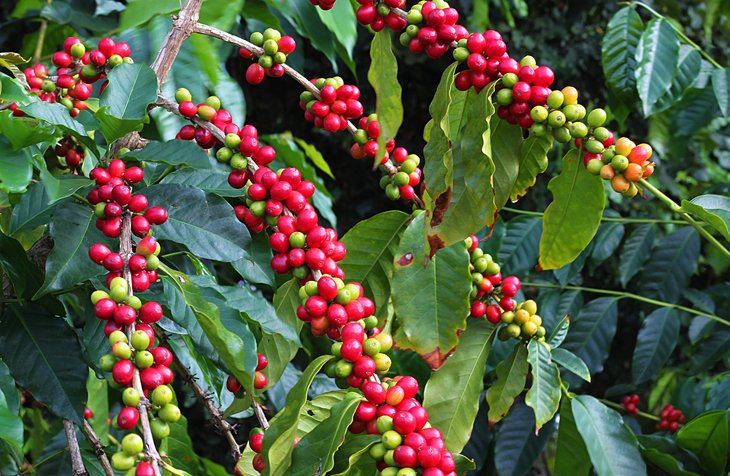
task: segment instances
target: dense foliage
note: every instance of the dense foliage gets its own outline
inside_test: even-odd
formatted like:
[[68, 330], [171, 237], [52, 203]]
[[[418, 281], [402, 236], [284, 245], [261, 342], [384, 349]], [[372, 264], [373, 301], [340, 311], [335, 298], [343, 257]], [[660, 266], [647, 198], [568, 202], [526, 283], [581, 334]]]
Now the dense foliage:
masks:
[[730, 70], [724, 67], [730, 11], [722, 2], [609, 6], [487, 1], [313, 0], [160, 1], [22, 0], [2, 4], [0, 63], [0, 474], [287, 474], [410, 475], [633, 474], [714, 475], [727, 473], [730, 448], [729, 298], [730, 238]]

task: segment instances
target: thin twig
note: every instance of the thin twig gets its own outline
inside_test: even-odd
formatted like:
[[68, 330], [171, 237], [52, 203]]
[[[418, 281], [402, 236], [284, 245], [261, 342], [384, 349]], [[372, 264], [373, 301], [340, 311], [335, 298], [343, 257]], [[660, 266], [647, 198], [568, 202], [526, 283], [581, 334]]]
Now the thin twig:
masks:
[[85, 419], [82, 428], [85, 435], [96, 455], [98, 460], [104, 471], [106, 476], [114, 476], [114, 471], [106, 454], [103, 445], [91, 426]]
[[75, 426], [72, 421], [65, 419], [64, 418], [63, 423], [66, 436], [68, 442], [69, 452], [71, 460], [73, 475], [76, 476], [89, 476], [89, 474], [85, 468], [81, 455], [78, 441], [76, 437]]
[[187, 0], [181, 9], [179, 15], [173, 18], [173, 22], [172, 26], [164, 40], [159, 52], [151, 66], [158, 78], [158, 86], [160, 89], [176, 58], [184, 41], [191, 35], [198, 20], [203, 0]]
[[269, 423], [267, 418], [260, 403], [257, 402], [254, 395], [249, 394], [250, 399], [254, 413], [258, 420], [261, 425], [262, 429], [265, 431], [269, 429]]
[[[687, 222], [680, 220], [671, 220], [647, 218], [635, 218], [613, 217], [604, 217], [601, 218], [601, 222], [632, 224], [672, 224], [674, 225], [679, 224], [683, 225]], [[514, 213], [520, 215], [543, 217], [544, 213], [545, 212], [523, 210], [509, 207], [503, 207], [502, 210], [506, 212]]]

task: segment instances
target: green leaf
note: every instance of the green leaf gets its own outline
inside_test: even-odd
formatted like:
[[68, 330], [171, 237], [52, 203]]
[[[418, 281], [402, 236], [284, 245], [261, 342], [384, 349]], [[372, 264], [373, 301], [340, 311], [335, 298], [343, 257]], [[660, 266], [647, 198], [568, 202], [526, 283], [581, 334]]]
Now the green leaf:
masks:
[[624, 7], [616, 12], [609, 22], [607, 29], [602, 41], [601, 57], [605, 77], [609, 86], [622, 95], [633, 95], [636, 83], [634, 72], [636, 65], [635, 53], [640, 41], [644, 26], [640, 16], [633, 7]]
[[612, 222], [610, 223], [602, 223], [599, 227], [593, 242], [593, 247], [591, 251], [590, 261], [591, 269], [595, 269], [599, 265], [612, 256], [620, 244], [625, 233], [624, 224]]
[[563, 345], [565, 349], [571, 351], [583, 360], [592, 374], [600, 373], [603, 369], [603, 364], [608, 356], [613, 339], [616, 332], [618, 312], [616, 298], [597, 298], [582, 308], [576, 318], [571, 320], [571, 328]]
[[24, 305], [11, 304], [6, 307], [0, 323], [0, 355], [18, 384], [32, 393], [34, 398], [46, 405], [55, 414], [78, 423], [82, 421], [86, 398], [86, 383], [87, 367], [82, 358], [81, 346], [75, 334], [63, 318], [53, 316], [46, 310], [36, 305]]
[[157, 16], [174, 12], [179, 10], [181, 5], [178, 0], [164, 0], [151, 3], [144, 0], [130, 0], [125, 9], [121, 14], [120, 19], [119, 30], [125, 30], [139, 26], [147, 22]]
[[438, 371], [432, 373], [424, 389], [423, 407], [429, 412], [431, 424], [442, 432], [447, 448], [453, 453], [459, 453], [469, 440], [479, 407], [480, 395], [484, 388], [483, 381], [487, 358], [496, 330], [495, 326], [484, 321], [478, 321], [469, 325], [462, 336], [456, 351]]
[[717, 102], [712, 88], [709, 85], [701, 89], [692, 87], [688, 88], [682, 97], [669, 112], [671, 112], [670, 121], [674, 127], [672, 130], [673, 135], [681, 137], [689, 137], [709, 124], [716, 115], [718, 108]]
[[658, 468], [667, 474], [674, 476], [699, 476], [699, 473], [694, 471], [701, 471], [696, 457], [690, 452], [679, 447], [672, 438], [655, 435], [638, 435], [641, 453], [645, 460]]
[[578, 430], [572, 410], [572, 404], [570, 399], [566, 398], [561, 402], [557, 441], [556, 459], [553, 474], [555, 476], [588, 476], [591, 468], [591, 461], [581, 435]]
[[259, 233], [261, 234], [254, 234], [251, 238], [251, 243], [248, 256], [231, 263], [233, 267], [241, 276], [245, 280], [251, 283], [264, 284], [275, 288], [275, 280], [274, 273], [269, 264], [273, 255], [268, 240], [268, 235]]
[[672, 303], [676, 303], [680, 299], [682, 291], [688, 287], [690, 278], [694, 273], [697, 267], [700, 250], [700, 243], [699, 236], [695, 230], [688, 226], [680, 229], [662, 238], [655, 248], [647, 265], [643, 268], [642, 277], [639, 287], [639, 294], [646, 297], [653, 298]]
[[722, 113], [727, 118], [730, 114], [730, 69], [726, 68], [721, 69], [714, 69], [712, 72], [712, 85], [715, 97]]
[[309, 159], [316, 167], [329, 176], [334, 179], [335, 178], [331, 170], [329, 165], [324, 158], [321, 152], [313, 145], [299, 138], [293, 137], [293, 139]]
[[550, 335], [548, 339], [548, 343], [553, 350], [561, 345], [567, 336], [570, 325], [570, 317], [567, 313], [557, 324]]
[[497, 475], [502, 476], [521, 476], [529, 473], [535, 461], [542, 452], [552, 432], [553, 424], [549, 423], [543, 430], [536, 434], [535, 430], [535, 419], [533, 411], [523, 403], [519, 402], [513, 408], [500, 427], [497, 433], [493, 459], [498, 462]]
[[724, 196], [711, 194], [705, 194], [694, 198], [690, 201], [682, 200], [682, 209], [687, 212], [692, 214], [711, 225], [716, 230], [727, 240], [730, 241], [730, 198]]
[[92, 244], [106, 241], [94, 225], [95, 219], [92, 210], [85, 206], [69, 202], [62, 205], [55, 210], [49, 229], [49, 233], [54, 239], [54, 246], [46, 262], [44, 283], [34, 297], [38, 297], [48, 293], [67, 289], [77, 284], [104, 273], [104, 269], [88, 259], [88, 249]]
[[8, 69], [12, 72], [15, 79], [26, 87], [28, 86], [24, 73], [18, 68], [18, 65], [29, 63], [29, 60], [24, 59], [20, 54], [12, 52], [0, 52], [0, 66]]
[[285, 474], [295, 476], [302, 476], [318, 474], [326, 474], [334, 467], [334, 455], [343, 442], [349, 425], [352, 423], [354, 414], [362, 398], [359, 394], [353, 392], [345, 395], [344, 399], [333, 406], [328, 417], [303, 437], [294, 449], [292, 455], [292, 465]]
[[[361, 435], [348, 435], [343, 444], [334, 455], [334, 466], [329, 476], [374, 476], [376, 473], [375, 462], [367, 453], [371, 446], [380, 441], [380, 437], [376, 435], [359, 434]], [[370, 473], [367, 472], [366, 466], [370, 466]]]
[[257, 363], [255, 338], [243, 320], [231, 318], [222, 314], [218, 304], [210, 302], [210, 297], [204, 295], [200, 288], [191, 282], [189, 278], [181, 273], [173, 272], [171, 278], [182, 294], [185, 302], [192, 311], [208, 339], [229, 371], [237, 378], [249, 393], [254, 394], [253, 381], [254, 371]]
[[489, 408], [488, 416], [490, 424], [498, 422], [505, 417], [512, 406], [517, 396], [521, 394], [525, 387], [528, 370], [527, 349], [525, 345], [518, 344], [514, 349], [509, 358], [501, 361], [496, 368], [496, 380], [489, 388], [486, 396]]
[[0, 406], [0, 441], [8, 445], [15, 450], [16, 454], [22, 451], [23, 445], [23, 422], [20, 416], [12, 412], [6, 406]]
[[654, 109], [655, 113], [663, 111], [669, 108], [681, 98], [686, 89], [692, 85], [700, 73], [701, 65], [702, 61], [701, 56], [697, 49], [687, 45], [681, 45], [678, 62], [677, 73], [667, 93], [659, 99]]
[[18, 413], [21, 405], [20, 398], [20, 391], [16, 386], [14, 378], [11, 375], [9, 369], [2, 359], [0, 359], [0, 403], [3, 407], [8, 408], [11, 412]]
[[707, 370], [715, 364], [720, 359], [727, 354], [730, 344], [730, 330], [723, 328], [714, 330], [707, 339], [702, 340], [698, 344], [694, 346], [696, 350], [692, 357], [692, 364], [690, 368], [690, 373], [695, 374], [701, 371]]
[[558, 364], [589, 383], [591, 380], [590, 372], [585, 363], [578, 357], [570, 351], [560, 348], [552, 348], [551, 353], [552, 361]]
[[637, 90], [642, 103], [644, 115], [651, 115], [654, 111], [654, 107], [658, 100], [668, 92], [676, 75], [679, 58], [679, 41], [676, 33], [667, 20], [661, 19], [654, 19], [649, 22], [636, 49], [636, 69], [634, 73], [637, 83]]
[[454, 80], [454, 72], [458, 63], [454, 63], [443, 72], [438, 88], [428, 109], [433, 122], [427, 142], [424, 148], [424, 157], [425, 163], [423, 167], [424, 176], [427, 177], [426, 184], [426, 190], [431, 197], [437, 197], [446, 191], [451, 186], [452, 176], [453, 159], [450, 144], [450, 138], [456, 131], [451, 131], [449, 124], [449, 109], [452, 98], [452, 88]]
[[68, 111], [64, 106], [59, 103], [48, 103], [40, 101], [31, 103], [20, 108], [24, 112], [30, 116], [56, 126], [65, 131], [73, 134], [80, 139], [83, 144], [95, 155], [99, 149], [96, 144], [88, 135], [84, 126], [78, 121], [70, 116]]
[[11, 145], [4, 136], [0, 136], [0, 190], [16, 193], [23, 193], [31, 181], [33, 170], [30, 153], [30, 149], [22, 149], [18, 151], [13, 151]]
[[43, 281], [40, 271], [28, 258], [24, 249], [20, 243], [0, 232], [0, 268], [7, 276], [14, 289], [16, 296], [30, 298], [37, 290]]
[[632, 362], [632, 369], [633, 383], [638, 385], [654, 378], [664, 365], [676, 346], [680, 328], [680, 321], [678, 313], [670, 308], [658, 308], [646, 317], [639, 332]]
[[636, 227], [623, 245], [621, 251], [621, 258], [619, 268], [621, 285], [625, 287], [631, 279], [642, 267], [649, 258], [649, 253], [655, 240], [656, 228], [651, 224], [644, 224]]
[[496, 218], [496, 210], [492, 177], [495, 170], [495, 165], [491, 158], [491, 150], [489, 121], [495, 110], [490, 98], [493, 86], [478, 94], [471, 87], [468, 92], [454, 91], [452, 95], [464, 96], [464, 105], [463, 112], [458, 120], [461, 125], [460, 130], [451, 129], [453, 165], [451, 186], [441, 195], [433, 196], [429, 235], [428, 239], [432, 250], [460, 242], [469, 235], [476, 233], [486, 225], [492, 225]]
[[424, 220], [426, 214], [421, 212], [415, 217], [406, 230], [395, 254], [392, 287], [393, 302], [399, 325], [394, 337], [400, 348], [415, 350], [434, 369], [441, 367], [458, 342], [460, 333], [466, 326], [466, 320], [469, 310], [469, 296], [471, 288], [471, 277], [468, 270], [468, 253], [462, 243], [441, 250], [424, 266]]
[[557, 269], [573, 261], [589, 244], [597, 232], [605, 205], [605, 192], [601, 178], [589, 173], [584, 166], [580, 153], [576, 150], [570, 150], [563, 159], [563, 171], [550, 182], [548, 188], [553, 195], [553, 201], [546, 209], [543, 218], [543, 230], [540, 242], [540, 265], [544, 270]]
[[507, 202], [518, 174], [521, 155], [521, 145], [523, 141], [521, 128], [515, 125], [511, 125], [497, 116], [492, 114], [490, 122], [492, 157], [495, 167], [493, 179], [496, 210], [501, 209]]
[[193, 253], [200, 258], [210, 259], [225, 262], [232, 262], [247, 256], [250, 242], [250, 235], [246, 226], [237, 219], [231, 205], [223, 199], [215, 195], [207, 194], [200, 189], [176, 184], [160, 184], [147, 188], [144, 192], [150, 203], [163, 203], [169, 212], [168, 220], [163, 224], [155, 227], [155, 235], [158, 239], [173, 241], [184, 245]]
[[169, 458], [169, 464], [178, 470], [184, 471], [185, 473], [190, 475], [201, 474], [201, 464], [199, 459], [193, 449], [193, 443], [188, 433], [188, 420], [183, 415], [177, 422], [169, 424], [170, 428], [170, 435], [163, 441], [161, 449], [163, 449]]
[[709, 400], [706, 407], [707, 410], [716, 409], [730, 409], [730, 374], [727, 374], [723, 379], [713, 384], [709, 393]]
[[528, 216], [518, 216], [507, 222], [507, 230], [501, 247], [499, 251], [499, 261], [503, 269], [508, 270], [509, 274], [521, 277], [529, 270], [535, 266], [538, 258], [538, 244], [542, 231], [542, 220], [536, 217]]
[[5, 138], [9, 140], [14, 150], [45, 142], [55, 142], [58, 134], [56, 133], [54, 128], [45, 123], [29, 117], [17, 117], [13, 116], [11, 110], [0, 111], [0, 132]]
[[548, 163], [548, 159], [547, 154], [553, 143], [552, 135], [540, 136], [530, 135], [527, 139], [522, 142], [520, 152], [519, 169], [510, 193], [510, 199], [515, 202], [524, 195], [536, 182], [536, 177], [547, 169]]
[[[143, 148], [134, 150], [125, 154], [125, 158], [133, 158], [143, 162], [149, 162], [162, 163], [177, 167], [183, 165], [188, 165], [196, 169], [212, 169], [211, 162], [207, 153], [193, 142], [177, 140], [165, 142], [150, 142]], [[207, 171], [207, 175], [212, 175], [214, 171]], [[185, 183], [183, 182], [172, 182], [175, 183]]]
[[378, 138], [378, 153], [375, 160], [379, 161], [386, 153], [385, 144], [395, 138], [403, 121], [402, 89], [398, 81], [398, 63], [392, 50], [390, 29], [384, 29], [374, 34], [370, 49], [371, 64], [368, 73], [368, 80], [376, 94], [376, 111], [381, 128], [381, 132]]
[[635, 436], [624, 423], [620, 415], [616, 412], [606, 407], [595, 398], [588, 395], [580, 395], [572, 399], [571, 406], [577, 428], [582, 437], [596, 472], [600, 476], [639, 474], [646, 474], [646, 468], [638, 449], [638, 443]]
[[527, 346], [528, 352], [527, 360], [531, 367], [532, 385], [525, 397], [525, 403], [534, 410], [536, 418], [536, 431], [540, 430], [543, 425], [551, 420], [559, 408], [561, 393], [559, 370], [551, 360], [551, 352], [549, 347], [546, 343], [535, 340], [531, 340]]
[[106, 445], [108, 442], [109, 427], [108, 422], [109, 414], [108, 387], [106, 379], [98, 379], [93, 371], [89, 369], [86, 385], [88, 400], [85, 406], [90, 409], [93, 415], [91, 419], [87, 420], [92, 427], [102, 443]]
[[391, 279], [393, 275], [393, 268], [394, 254], [398, 245], [402, 232], [411, 216], [399, 211], [386, 211], [368, 219], [359, 222], [344, 235], [340, 240], [347, 248], [347, 256], [339, 263], [348, 278], [363, 283], [365, 294], [374, 300], [377, 315], [381, 318], [385, 318], [387, 313], [387, 304], [391, 296]]
[[710, 411], [701, 414], [690, 421], [677, 433], [676, 440], [678, 445], [691, 451], [697, 455], [701, 466], [711, 474], [721, 474], [725, 472], [729, 453], [730, 411]]
[[262, 476], [273, 476], [286, 475], [291, 465], [293, 449], [293, 440], [295, 436], [302, 409], [307, 400], [307, 393], [316, 375], [325, 364], [333, 358], [331, 355], [323, 355], [312, 361], [302, 375], [298, 382], [287, 395], [285, 408], [271, 421], [271, 426], [265, 434], [263, 444], [262, 455], [264, 456], [265, 468]]
[[[213, 194], [223, 197], [241, 197], [241, 191], [230, 186], [227, 180], [229, 174], [216, 170], [204, 170], [184, 167], [174, 171], [162, 179], [161, 184], [179, 184], [194, 187]], [[146, 150], [142, 149], [136, 151], [132, 151], [132, 154]], [[196, 153], [200, 152], [200, 148], [196, 146]], [[163, 144], [172, 145], [168, 142]], [[163, 150], [168, 150], [166, 146]], [[143, 160], [148, 161], [148, 159]]]

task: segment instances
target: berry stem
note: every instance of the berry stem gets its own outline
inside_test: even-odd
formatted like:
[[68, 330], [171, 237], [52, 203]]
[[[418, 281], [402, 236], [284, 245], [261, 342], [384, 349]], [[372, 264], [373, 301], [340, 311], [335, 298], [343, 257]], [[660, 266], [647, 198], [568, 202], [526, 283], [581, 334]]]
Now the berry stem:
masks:
[[266, 431], [269, 427], [269, 423], [261, 405], [256, 399], [254, 395], [249, 394], [252, 406], [254, 410], [254, 413], [259, 421], [263, 430]]
[[85, 468], [80, 452], [78, 441], [76, 435], [74, 422], [64, 419], [63, 424], [68, 444], [72, 467], [73, 475], [76, 476], [88, 476], [89, 474]]
[[[602, 403], [612, 408], [624, 413], [626, 412], [625, 408], [621, 405], [606, 399], [600, 399], [601, 403]], [[661, 419], [655, 415], [640, 411], [637, 410], [634, 414], [650, 420], [657, 421], [661, 421]]]
[[84, 420], [82, 429], [93, 450], [96, 455], [98, 460], [102, 467], [106, 476], [115, 476], [108, 458], [104, 450], [104, 447], [101, 443], [98, 437], [89, 423], [85, 420]]
[[[635, 218], [613, 217], [602, 217], [601, 222], [621, 223], [628, 224], [671, 224], [675, 225], [680, 224], [685, 224], [686, 222], [682, 220], [669, 220], [649, 218]], [[520, 215], [533, 216], [537, 216], [542, 217], [545, 212], [530, 211], [507, 207], [503, 207], [502, 210]]]
[[712, 244], [728, 258], [730, 258], [730, 251], [706, 229], [702, 225], [702, 223], [698, 222], [687, 213], [683, 211], [681, 207], [669, 197], [645, 179], [641, 179], [640, 183], [663, 203], [672, 211], [680, 215], [684, 221], [688, 223], [700, 233], [706, 240]]
[[522, 281], [522, 287], [528, 286], [538, 288], [580, 291], [606, 295], [615, 296], [621, 299], [626, 298], [651, 304], [663, 307], [670, 308], [700, 316], [704, 316], [726, 326], [730, 327], [730, 321], [716, 315], [679, 305], [653, 299], [632, 293], [627, 292], [577, 286], [562, 286], [557, 284], [547, 283], [526, 282]]
[[[706, 59], [715, 67], [722, 69], [723, 67], [698, 45], [692, 40], [672, 21], [666, 21], [669, 25], [676, 33], [681, 40], [698, 51]], [[640, 1], [632, 1], [628, 2], [619, 2], [618, 5], [627, 6], [638, 6], [645, 9], [658, 19], [666, 20], [666, 18], [661, 14], [648, 5]]]

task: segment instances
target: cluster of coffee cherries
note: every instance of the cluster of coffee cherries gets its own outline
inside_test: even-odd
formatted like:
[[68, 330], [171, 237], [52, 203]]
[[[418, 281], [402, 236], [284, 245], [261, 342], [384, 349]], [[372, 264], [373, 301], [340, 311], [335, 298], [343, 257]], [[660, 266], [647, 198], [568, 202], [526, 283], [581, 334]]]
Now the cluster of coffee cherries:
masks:
[[364, 110], [359, 100], [360, 94], [359, 88], [353, 85], [345, 84], [341, 77], [337, 76], [330, 78], [315, 78], [310, 81], [319, 89], [319, 100], [313, 93], [306, 91], [300, 95], [300, 108], [305, 111], [304, 116], [306, 120], [314, 123], [315, 127], [320, 128], [332, 133], [347, 130], [349, 119], [356, 119], [362, 116]]
[[356, 0], [361, 5], [356, 12], [357, 21], [364, 26], [369, 26], [372, 30], [377, 32], [382, 30], [386, 26], [394, 31], [401, 31], [407, 24], [406, 20], [397, 15], [392, 9], [405, 7], [406, 0]]
[[319, 7], [323, 10], [328, 10], [332, 9], [336, 1], [337, 0], [309, 0], [311, 4]]
[[425, 51], [428, 57], [434, 59], [440, 57], [448, 51], [452, 42], [459, 41], [467, 38], [468, 32], [465, 27], [456, 23], [459, 18], [458, 11], [442, 0], [422, 1], [412, 6], [407, 15], [407, 21], [408, 25], [405, 32], [400, 36], [400, 41], [403, 46], [407, 46], [412, 53], [419, 54]]
[[[197, 117], [206, 121], [210, 122], [226, 133], [239, 133], [239, 128], [233, 122], [230, 112], [221, 107], [221, 100], [216, 96], [210, 96], [202, 103], [196, 105], [192, 100], [191, 92], [185, 88], [179, 88], [175, 94], [175, 98], [178, 103], [178, 112], [184, 117], [190, 119]], [[207, 150], [211, 148], [218, 143], [217, 139], [206, 129], [198, 126], [188, 125], [184, 125], [175, 137], [180, 140], [195, 140], [200, 147]]]
[[[137, 253], [129, 259], [129, 267], [132, 274], [133, 291], [138, 292], [145, 292], [151, 283], [157, 280], [157, 267], [159, 263], [156, 255], [159, 251], [157, 242], [150, 235], [151, 225], [159, 225], [167, 220], [168, 214], [165, 208], [157, 206], [148, 207], [148, 200], [144, 194], [133, 194], [131, 185], [141, 182], [145, 172], [138, 166], [127, 167], [121, 159], [112, 159], [107, 168], [97, 167], [91, 171], [90, 176], [98, 185], [87, 194], [87, 198], [94, 207], [97, 228], [112, 239], [120, 236], [122, 225], [122, 214], [131, 213], [131, 230], [134, 235], [143, 238], [137, 248]], [[124, 258], [118, 253], [114, 253], [105, 245], [98, 243], [90, 246], [89, 255], [94, 262], [103, 266], [108, 271], [107, 284], [114, 278], [120, 276], [124, 264]]]
[[685, 417], [681, 411], [670, 404], [666, 404], [660, 413], [660, 420], [655, 427], [660, 430], [665, 430], [674, 433], [680, 428], [681, 424], [685, 422]]
[[[263, 370], [268, 366], [268, 359], [262, 353], [257, 353], [257, 365], [255, 369], [254, 380], [254, 387], [259, 390], [265, 388], [268, 383], [267, 377], [263, 374]], [[226, 382], [226, 389], [232, 393], [237, 393], [241, 391], [242, 387], [241, 383], [233, 375], [228, 375]]]
[[[253, 428], [250, 433], [248, 442], [249, 446], [255, 454], [252, 461], [253, 468], [260, 473], [264, 471], [265, 465], [262, 454], [261, 455], [264, 435], [262, 428]], [[300, 438], [295, 438], [293, 444], [295, 447]]]
[[[233, 170], [229, 176], [229, 183], [236, 188], [242, 188], [245, 184], [249, 177], [246, 172], [248, 165], [247, 157], [252, 159], [260, 168], [269, 164], [276, 158], [276, 152], [273, 147], [266, 145], [262, 146], [259, 142], [257, 129], [250, 125], [246, 125], [236, 132], [230, 132], [226, 134], [223, 146], [216, 151], [216, 157], [218, 161], [229, 164]], [[305, 184], [302, 188], [302, 193], [313, 193], [313, 185]]]
[[61, 161], [65, 163], [66, 167], [75, 171], [79, 171], [81, 163], [85, 156], [85, 152], [83, 148], [80, 144], [76, 143], [72, 136], [68, 135], [64, 135], [59, 141], [57, 145], [53, 148], [56, 155]]
[[[468, 38], [459, 40], [458, 45], [453, 52], [454, 59], [460, 63], [465, 65], [467, 69], [459, 72], [455, 78], [455, 85], [457, 89], [465, 91], [472, 87], [479, 91], [491, 82], [506, 74], [518, 74], [520, 70], [520, 65], [506, 54], [507, 47], [500, 33], [493, 30], [488, 30], [483, 34], [478, 32], [470, 34]], [[548, 83], [547, 78], [541, 78], [536, 82], [535, 98], [543, 94], [540, 83]], [[540, 71], [532, 74], [543, 76], [552, 71], [543, 67]], [[529, 75], [526, 79], [533, 79]], [[549, 82], [552, 83], [552, 75]]]
[[102, 38], [95, 49], [88, 51], [79, 38], [69, 36], [64, 42], [62, 51], [55, 52], [50, 59], [57, 68], [56, 76], [50, 76], [45, 66], [40, 63], [26, 69], [24, 73], [31, 92], [38, 94], [41, 100], [48, 102], [59, 102], [67, 108], [72, 117], [76, 117], [80, 112], [88, 107], [85, 101], [91, 96], [92, 90], [91, 84], [106, 77], [109, 71], [116, 66], [125, 62], [133, 64], [129, 44], [122, 42], [116, 43], [110, 38]]
[[638, 394], [633, 394], [631, 395], [627, 395], [622, 398], [621, 404], [624, 408], [627, 413], [632, 414], [636, 414], [638, 411], [638, 407], [640, 402], [640, 398]]
[[[284, 76], [284, 71], [283, 64], [287, 61], [287, 56], [293, 52], [296, 48], [296, 41], [290, 36], [282, 36], [281, 32], [272, 28], [268, 28], [263, 32], [253, 32], [250, 36], [250, 42], [264, 50], [263, 54], [259, 56], [257, 62], [251, 64], [248, 68], [245, 75], [247, 82], [253, 85], [260, 84], [266, 75], [277, 78]], [[249, 59], [253, 59], [257, 56], [245, 48], [240, 48], [239, 53], [242, 57]]]
[[[375, 374], [382, 375], [389, 371], [391, 364], [391, 359], [385, 354], [392, 346], [392, 339], [389, 334], [383, 333], [366, 319], [348, 323], [337, 329], [337, 333], [341, 335], [340, 340], [335, 341], [330, 348], [336, 360], [329, 362], [325, 368], [325, 374], [334, 379], [337, 385], [341, 388], [353, 387], [362, 389]], [[319, 332], [316, 328], [312, 327], [313, 334]]]
[[415, 398], [419, 387], [415, 378], [408, 376], [399, 376], [392, 379], [386, 379], [382, 382], [367, 381], [361, 388], [366, 401], [360, 403], [356, 410], [353, 423], [349, 427], [350, 432], [357, 434], [364, 432], [373, 435], [380, 435], [381, 440], [369, 449], [369, 455], [377, 461], [376, 465], [382, 476], [415, 476], [419, 474], [426, 476], [454, 476], [455, 462], [452, 454], [446, 449], [441, 432], [428, 424], [428, 413]]
[[637, 145], [627, 137], [621, 137], [614, 144], [609, 141], [599, 141], [598, 137], [603, 137], [603, 132], [598, 129], [593, 131], [593, 138], [584, 142], [583, 146], [585, 150], [584, 162], [589, 172], [611, 182], [613, 190], [629, 198], [635, 196], [638, 192], [637, 182], [652, 175], [654, 171], [655, 164], [650, 160], [653, 153], [651, 146], [645, 143]]

